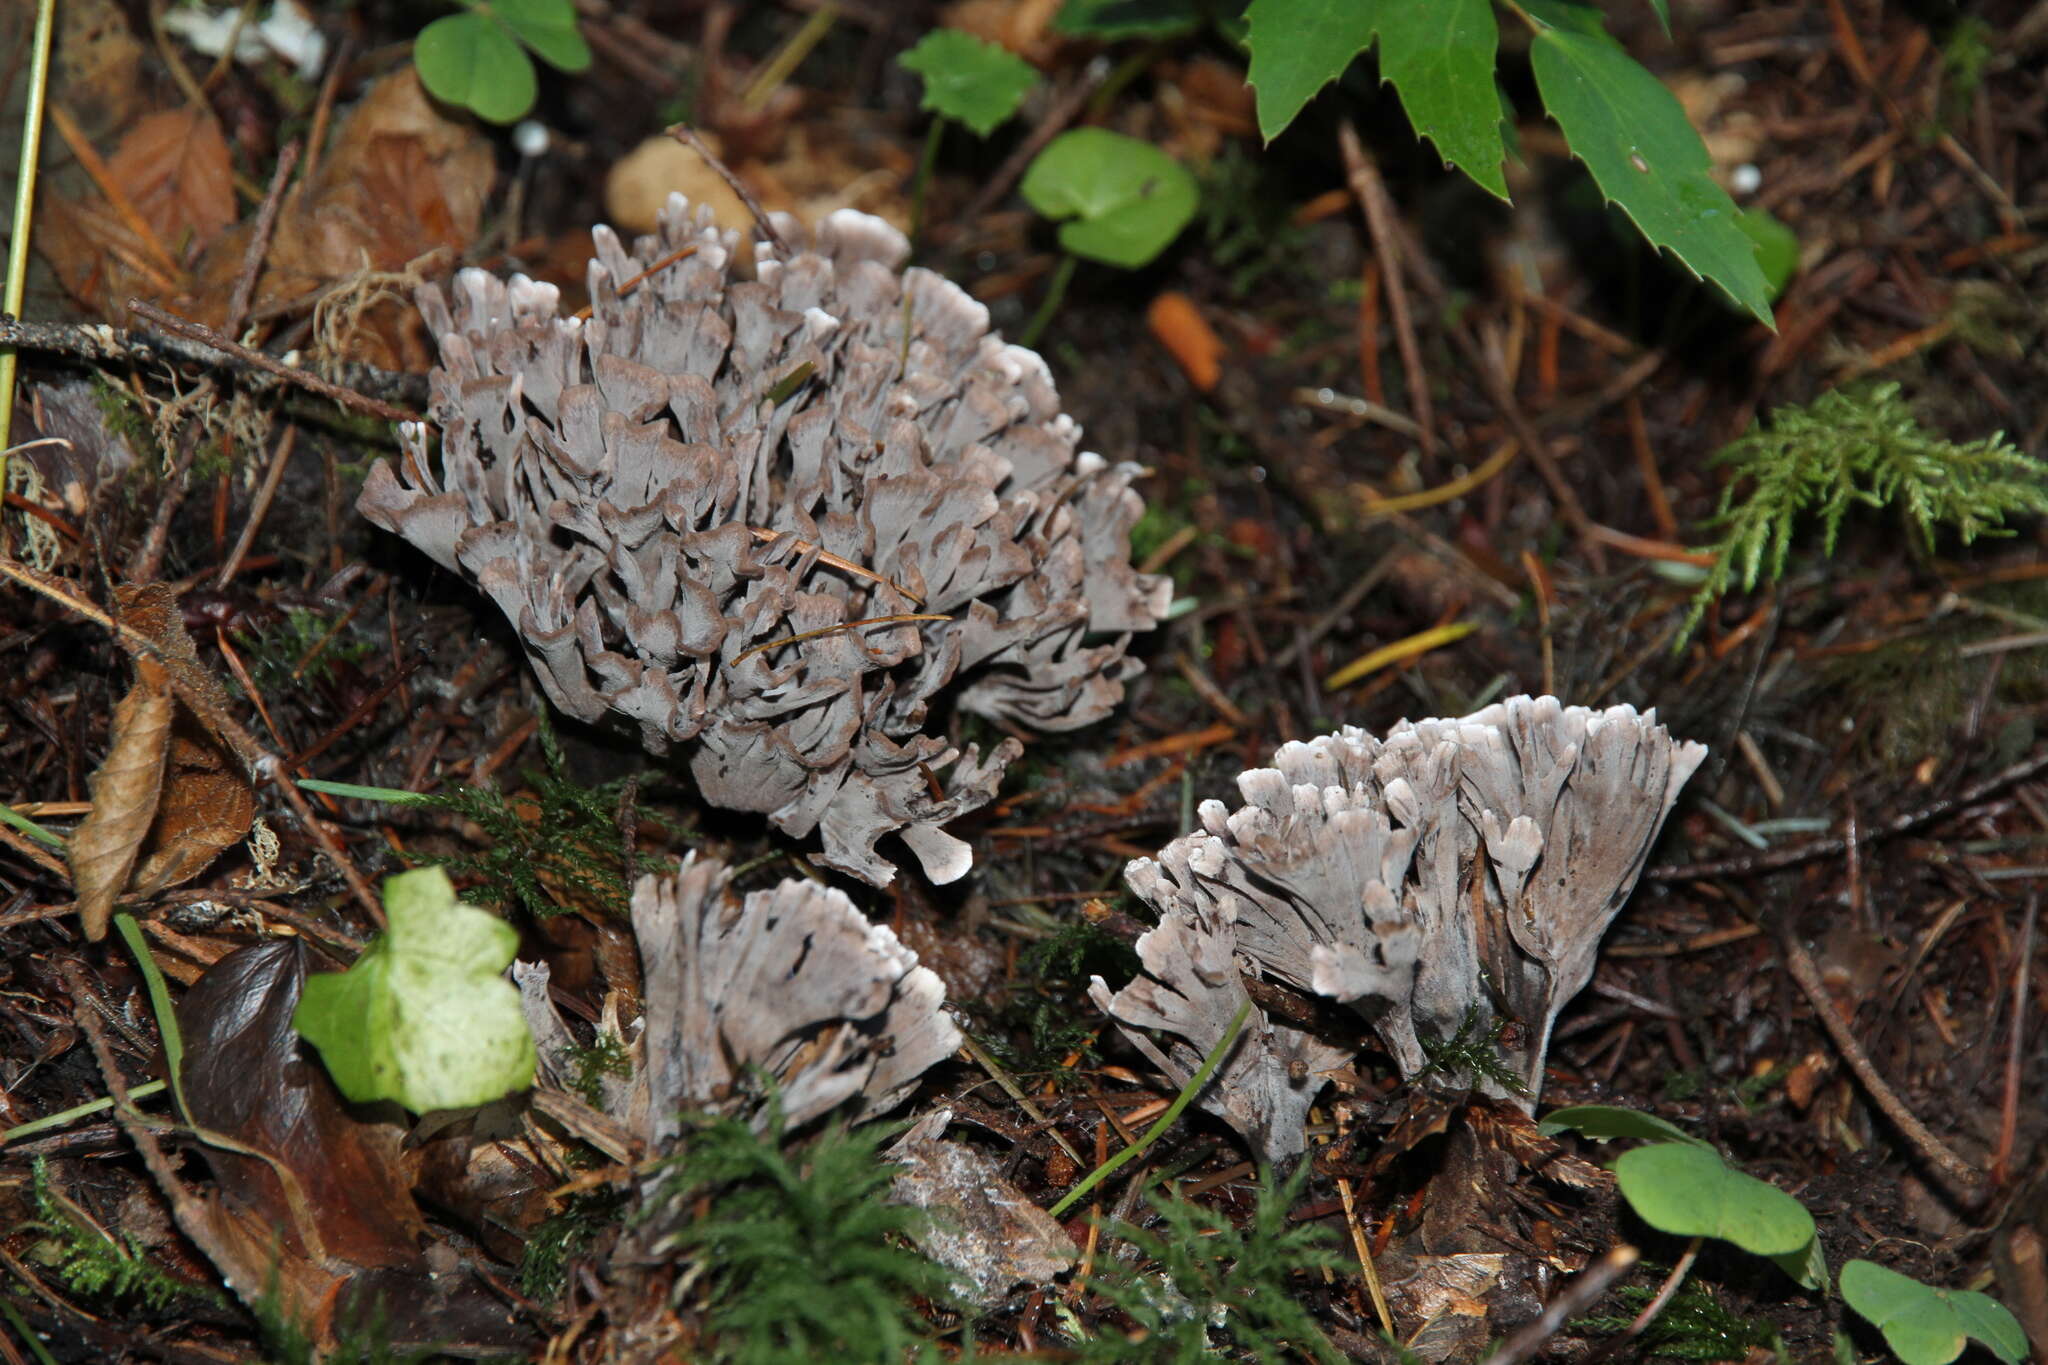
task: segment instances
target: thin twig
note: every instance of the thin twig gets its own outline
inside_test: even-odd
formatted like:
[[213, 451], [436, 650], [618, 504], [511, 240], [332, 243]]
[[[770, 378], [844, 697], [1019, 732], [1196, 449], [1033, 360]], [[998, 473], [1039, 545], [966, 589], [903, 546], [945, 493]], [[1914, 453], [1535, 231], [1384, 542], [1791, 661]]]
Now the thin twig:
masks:
[[2036, 893], [2028, 898], [2014, 971], [2012, 1020], [2005, 1069], [1999, 1141], [1991, 1163], [1992, 1178], [2001, 1186], [2008, 1180], [2010, 1157], [2015, 1145], [2021, 1083], [2023, 1042], [2028, 1026], [2028, 984], [2033, 968], [2033, 952], [2040, 897]]
[[1533, 1356], [1568, 1322], [1600, 1298], [1612, 1283], [1635, 1264], [1640, 1255], [1635, 1247], [1624, 1244], [1613, 1248], [1601, 1261], [1590, 1267], [1548, 1303], [1538, 1317], [1518, 1330], [1482, 1361], [1480, 1365], [1514, 1365]]
[[138, 297], [128, 300], [129, 311], [166, 334], [193, 341], [348, 408], [395, 422], [419, 422], [419, 415], [330, 382], [307, 371], [291, 367], [259, 351], [246, 347], [203, 325], [174, 315]]
[[[2048, 769], [2048, 748], [2043, 749], [1949, 796], [1897, 816], [1877, 827], [1864, 826], [1857, 835], [1859, 844], [1866, 845], [1873, 840], [1899, 836], [1974, 806], [2006, 787], [2023, 782]], [[1645, 877], [1662, 882], [1751, 876], [1845, 853], [1849, 841], [1837, 836], [1784, 849], [1744, 856], [1647, 869]]]
[[216, 590], [224, 589], [239, 570], [272, 504], [295, 443], [297, 425], [288, 424], [278, 442], [244, 525], [229, 556], [215, 576], [214, 586]]
[[678, 123], [666, 129], [667, 134], [696, 152], [713, 171], [720, 176], [748, 210], [761, 234], [785, 257], [789, 254], [788, 245], [758, 201], [743, 182], [709, 147], [695, 131], [686, 124]]
[[1849, 1067], [1877, 1105], [1923, 1156], [1946, 1178], [1957, 1194], [1972, 1202], [1983, 1189], [1984, 1176], [1958, 1156], [1914, 1115], [1880, 1076], [1830, 998], [1816, 962], [1789, 929], [1778, 935], [1787, 966]]
[[1400, 245], [1389, 218], [1389, 208], [1374, 164], [1365, 152], [1354, 125], [1347, 119], [1337, 129], [1349, 184], [1365, 217], [1382, 278], [1406, 380], [1409, 404], [1413, 412], [1423, 458], [1433, 459], [1437, 448], [1428, 375], [1422, 364], [1405, 287]]
[[1624, 1330], [1603, 1342], [1585, 1358], [1583, 1365], [1594, 1365], [1608, 1358], [1623, 1346], [1639, 1337], [1661, 1315], [1681, 1286], [1697, 1257], [1704, 1238], [1696, 1236], [1691, 1238], [1687, 1247], [1656, 1293]]
[[[65, 356], [94, 363], [140, 365], [180, 362], [236, 374], [252, 391], [274, 389], [279, 381], [273, 375], [274, 361], [259, 365], [210, 345], [171, 335], [158, 336], [141, 330], [124, 330], [98, 323], [27, 323], [10, 314], [0, 313], [0, 348], [12, 347]], [[427, 396], [426, 377], [350, 363], [337, 371], [345, 392], [353, 390], [359, 398], [377, 394], [411, 404], [423, 403]], [[314, 377], [288, 368], [283, 378], [293, 384], [304, 385]]]
[[272, 235], [283, 190], [300, 156], [301, 144], [294, 139], [286, 145], [280, 154], [269, 186], [253, 227], [252, 234], [236, 279], [222, 330], [229, 337], [239, 337]]
[[1074, 85], [1053, 104], [1032, 131], [1000, 165], [956, 219], [962, 226], [974, 224], [1014, 186], [1028, 166], [1045, 146], [1079, 116], [1091, 97], [1107, 78], [1112, 68], [1107, 58], [1099, 57], [1089, 62]]

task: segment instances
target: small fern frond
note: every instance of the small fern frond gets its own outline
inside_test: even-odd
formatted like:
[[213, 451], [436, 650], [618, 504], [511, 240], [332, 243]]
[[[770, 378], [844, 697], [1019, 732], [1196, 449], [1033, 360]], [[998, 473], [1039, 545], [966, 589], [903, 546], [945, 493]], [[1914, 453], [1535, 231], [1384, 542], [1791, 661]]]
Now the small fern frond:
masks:
[[2048, 466], [2021, 453], [1997, 434], [1964, 444], [1945, 440], [1921, 426], [1893, 382], [1867, 389], [1830, 391], [1807, 406], [1782, 408], [1716, 455], [1713, 464], [1734, 470], [1705, 529], [1720, 537], [1712, 548], [1717, 560], [1695, 594], [1678, 643], [1682, 646], [1710, 605], [1734, 585], [1746, 591], [1783, 576], [1796, 530], [1805, 517], [1819, 516], [1823, 554], [1833, 555], [1842, 522], [1853, 506], [1896, 507], [1929, 546], [1938, 530], [1952, 531], [1965, 545], [1980, 536], [2007, 533], [2003, 523], [2015, 516], [2048, 514]]

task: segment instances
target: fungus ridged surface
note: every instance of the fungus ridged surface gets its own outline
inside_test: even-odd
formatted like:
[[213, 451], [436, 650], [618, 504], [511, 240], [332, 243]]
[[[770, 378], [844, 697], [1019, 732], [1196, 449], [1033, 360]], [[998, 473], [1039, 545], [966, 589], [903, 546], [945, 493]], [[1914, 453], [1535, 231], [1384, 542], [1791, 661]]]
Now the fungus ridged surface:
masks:
[[797, 1127], [843, 1106], [849, 1122], [885, 1112], [906, 1098], [924, 1072], [959, 1048], [962, 1035], [943, 1009], [943, 985], [887, 927], [870, 923], [841, 891], [798, 879], [741, 897], [732, 891], [726, 866], [690, 854], [673, 874], [640, 878], [632, 895], [632, 923], [643, 959], [646, 1011], [642, 1037], [648, 1139], [659, 1146], [678, 1135], [680, 1113], [724, 1110], [745, 1096], [754, 1069], [774, 1079], [784, 1120]]
[[447, 294], [428, 286], [419, 301], [442, 357], [430, 380], [438, 456], [423, 425], [401, 428], [402, 460], [375, 466], [357, 504], [366, 516], [474, 582], [511, 620], [551, 702], [582, 721], [629, 720], [650, 752], [688, 741], [692, 772], [707, 801], [766, 814], [791, 836], [820, 835], [824, 862], [879, 886], [895, 874], [875, 841], [898, 830], [933, 882], [953, 881], [971, 866], [971, 851], [941, 827], [990, 800], [1018, 744], [1007, 740], [986, 755], [926, 731], [935, 698], [1011, 725], [1063, 731], [1107, 716], [1136, 667], [1127, 642], [1162, 619], [1170, 584], [1132, 570], [1127, 541], [1143, 504], [1130, 485], [1140, 470], [1084, 451], [1041, 358], [990, 333], [987, 309], [940, 275], [897, 268], [907, 242], [880, 219], [841, 210], [806, 240], [792, 221], [777, 220], [790, 250], [759, 243], [755, 280], [731, 278], [735, 238], [673, 196], [656, 233], [627, 248], [606, 228], [595, 228], [588, 317], [563, 316], [554, 287], [465, 269]]
[[[1355, 728], [1279, 749], [1271, 766], [1240, 777], [1241, 809], [1203, 802], [1200, 830], [1129, 866], [1126, 881], [1161, 917], [1138, 947], [1147, 974], [1112, 996], [1098, 978], [1094, 995], [1156, 1064], [1159, 1050], [1139, 1029], [1164, 1029], [1198, 1051], [1219, 1038], [1215, 992], [1243, 992], [1237, 969], [1354, 1007], [1372, 1027], [1406, 1078], [1429, 1065], [1423, 1042], [1514, 1021], [1500, 1041], [1512, 1087], [1481, 1076], [1482, 1088], [1534, 1105], [1553, 1020], [1591, 977], [1600, 939], [1630, 893], [1679, 791], [1707, 754], [1703, 745], [1674, 741], [1654, 716], [1625, 706], [1596, 711], [1524, 695], [1461, 719], [1401, 722], [1382, 740]], [[1255, 1079], [1241, 1099], [1223, 1093], [1239, 1076], [1262, 1077], [1264, 1037], [1256, 1028], [1226, 1062], [1204, 1101], [1271, 1158], [1300, 1150], [1300, 1138], [1276, 1131], [1267, 1082]], [[1304, 1113], [1322, 1082], [1321, 1067], [1299, 1083], [1288, 1104]]]

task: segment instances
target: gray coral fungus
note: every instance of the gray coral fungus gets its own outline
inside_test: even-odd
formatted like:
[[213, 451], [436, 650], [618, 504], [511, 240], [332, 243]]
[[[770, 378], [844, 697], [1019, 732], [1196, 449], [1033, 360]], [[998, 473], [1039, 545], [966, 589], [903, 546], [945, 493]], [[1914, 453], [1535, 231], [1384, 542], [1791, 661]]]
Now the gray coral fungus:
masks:
[[[363, 514], [475, 582], [513, 622], [551, 702], [581, 720], [628, 718], [653, 753], [687, 740], [701, 793], [719, 806], [767, 813], [789, 835], [821, 834], [824, 862], [879, 885], [895, 875], [875, 841], [899, 830], [933, 882], [962, 876], [972, 852], [940, 827], [989, 801], [1019, 745], [1008, 739], [985, 756], [925, 731], [935, 697], [952, 683], [959, 709], [1046, 731], [1100, 720], [1122, 699], [1129, 637], [1161, 620], [1170, 584], [1131, 569], [1127, 538], [1143, 507], [1131, 484], [1139, 469], [1084, 452], [1041, 358], [990, 333], [987, 309], [938, 274], [895, 268], [908, 246], [896, 230], [866, 214], [835, 212], [787, 255], [761, 242], [754, 281], [729, 278], [737, 238], [673, 195], [656, 234], [625, 248], [606, 227], [595, 228], [588, 318], [561, 317], [553, 286], [463, 270], [451, 290], [422, 289], [420, 308], [440, 347], [430, 414], [441, 432], [438, 473], [424, 426], [401, 428], [402, 465], [376, 465], [357, 504]], [[776, 220], [786, 241], [802, 240], [793, 221]]]
[[[1448, 1038], [1469, 1023], [1520, 1025], [1500, 1038], [1508, 1068], [1533, 1106], [1555, 1015], [1591, 978], [1599, 940], [1626, 899], [1681, 788], [1706, 755], [1703, 745], [1673, 741], [1652, 713], [1621, 706], [1599, 712], [1523, 695], [1461, 719], [1401, 722], [1382, 740], [1355, 728], [1279, 749], [1272, 768], [1248, 771], [1238, 781], [1246, 805], [1232, 813], [1215, 800], [1200, 807], [1201, 830], [1128, 867], [1127, 882], [1162, 918], [1137, 944], [1146, 975], [1113, 995], [1098, 977], [1090, 994], [1164, 1071], [1184, 1082], [1245, 998], [1240, 969], [1355, 1008], [1374, 1029], [1406, 1078], [1428, 1066], [1422, 1037]], [[1247, 1039], [1236, 1046], [1201, 1101], [1274, 1159], [1302, 1150], [1300, 1123], [1329, 1069], [1349, 1056], [1254, 1012]], [[1166, 1054], [1137, 1030], [1148, 1027], [1178, 1035]]]

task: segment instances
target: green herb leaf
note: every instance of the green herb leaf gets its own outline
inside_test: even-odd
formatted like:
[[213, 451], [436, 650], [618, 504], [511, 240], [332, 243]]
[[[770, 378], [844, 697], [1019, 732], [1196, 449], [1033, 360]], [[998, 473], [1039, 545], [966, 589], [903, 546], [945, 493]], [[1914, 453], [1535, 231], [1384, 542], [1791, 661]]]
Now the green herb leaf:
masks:
[[1780, 220], [1764, 209], [1747, 209], [1740, 212], [1739, 225], [1755, 246], [1757, 262], [1767, 284], [1770, 299], [1774, 302], [1780, 297], [1799, 263], [1800, 245], [1796, 234]]
[[593, 56], [577, 27], [576, 12], [571, 0], [489, 0], [487, 11], [551, 66], [566, 72], [581, 72], [589, 67]]
[[1620, 1190], [1643, 1221], [1658, 1229], [1675, 1235], [1716, 1237], [1759, 1255], [1803, 1254], [1816, 1233], [1812, 1217], [1796, 1199], [1771, 1185], [1729, 1167], [1714, 1149], [1690, 1142], [1670, 1142], [1638, 1148], [1623, 1154], [1614, 1166]]
[[1013, 115], [1038, 78], [1036, 70], [1027, 62], [999, 46], [955, 29], [941, 28], [932, 31], [897, 59], [899, 64], [923, 77], [924, 93], [920, 107], [965, 125], [983, 138]]
[[2003, 1361], [2018, 1362], [2027, 1354], [2026, 1336], [2012, 1313], [1991, 1297], [1978, 1292], [1941, 1290], [1874, 1263], [1858, 1259], [1844, 1264], [1838, 1280], [1844, 1302], [1882, 1331], [1888, 1346], [1905, 1365], [1946, 1365], [1962, 1353], [1967, 1338], [1976, 1340]]
[[1131, 270], [1149, 264], [1192, 219], [1199, 195], [1194, 177], [1179, 162], [1149, 143], [1102, 129], [1084, 128], [1065, 132], [1045, 147], [1026, 172], [1019, 190], [1034, 209], [1052, 220], [1063, 220], [1059, 234], [1060, 246], [1074, 255]]
[[1208, 7], [1197, 0], [1067, 0], [1050, 27], [1058, 33], [1106, 42], [1129, 38], [1158, 39], [1183, 35], [1199, 28], [1208, 16]]
[[293, 1020], [295, 1028], [317, 1048], [337, 1085], [352, 1102], [392, 1099], [417, 1112], [482, 1105], [531, 1084], [537, 1057], [515, 987], [501, 976], [517, 952], [518, 934], [501, 919], [457, 901], [452, 883], [443, 869], [425, 868], [386, 879], [383, 889], [390, 929], [345, 972], [316, 974], [307, 980]]
[[507, 124], [524, 116], [533, 106], [538, 91], [534, 69], [524, 50], [505, 27], [479, 13], [464, 13], [435, 20], [419, 33], [414, 45], [414, 60], [424, 87], [435, 99], [469, 108], [488, 121]]
[[1664, 33], [1668, 39], [1671, 35], [1671, 29], [1668, 0], [1648, 0], [1658, 19]]
[[1585, 163], [1601, 191], [1628, 215], [1651, 244], [1671, 251], [1688, 270], [1717, 284], [1739, 306], [1770, 326], [1770, 290], [1751, 237], [1743, 230], [1735, 204], [1710, 175], [1711, 159], [1674, 95], [1602, 30], [1599, 10], [1566, 0], [1528, 0], [1520, 6], [1539, 25], [1530, 54], [1540, 94], [1575, 156]]
[[1377, 36], [1381, 78], [1394, 84], [1415, 131], [1434, 142], [1445, 159], [1502, 200], [1507, 199], [1500, 99], [1494, 80], [1499, 32], [1489, 0], [1255, 0], [1247, 12], [1251, 58], [1248, 80], [1255, 90], [1259, 129], [1268, 142], [1285, 128], [1318, 90], [1338, 76]]
[[1538, 1123], [1539, 1131], [1548, 1137], [1566, 1131], [1574, 1131], [1597, 1141], [1625, 1138], [1649, 1139], [1655, 1141], [1676, 1141], [1708, 1146], [1704, 1141], [1660, 1117], [1624, 1107], [1591, 1104], [1554, 1109]]

